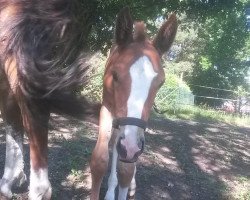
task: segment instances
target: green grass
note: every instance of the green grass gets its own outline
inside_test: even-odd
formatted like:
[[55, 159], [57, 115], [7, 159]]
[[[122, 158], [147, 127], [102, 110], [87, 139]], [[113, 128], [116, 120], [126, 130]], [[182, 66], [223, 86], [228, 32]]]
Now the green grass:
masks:
[[250, 183], [250, 177], [244, 177], [240, 176], [242, 177], [238, 177], [238, 181], [236, 181], [233, 196], [235, 200], [250, 200], [250, 189], [249, 191]]
[[227, 123], [239, 126], [245, 126], [250, 125], [250, 116], [241, 116], [234, 114], [226, 113], [221, 111], [217, 111], [213, 109], [209, 108], [194, 106], [187, 106], [189, 107], [177, 108], [179, 109], [168, 108], [164, 114], [165, 117], [170, 118], [179, 119], [192, 120], [203, 121], [220, 122]]

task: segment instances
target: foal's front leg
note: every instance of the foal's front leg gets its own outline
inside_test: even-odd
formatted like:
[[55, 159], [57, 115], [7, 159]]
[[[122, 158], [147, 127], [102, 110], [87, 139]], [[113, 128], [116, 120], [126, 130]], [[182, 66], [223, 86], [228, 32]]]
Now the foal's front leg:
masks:
[[[118, 162], [118, 176], [119, 188], [118, 199], [121, 200], [125, 200], [127, 199], [129, 187], [130, 187], [135, 190], [136, 185], [135, 184], [135, 177], [136, 167], [136, 163], [126, 163], [119, 161]], [[129, 193], [130, 196], [133, 193]]]
[[[48, 150], [48, 130], [49, 108], [42, 102], [33, 101], [29, 102], [21, 101], [20, 105], [22, 113], [24, 126], [29, 138], [30, 148], [30, 163], [31, 167], [30, 172], [30, 183], [29, 200], [47, 200], [51, 199], [52, 189], [48, 177], [48, 156], [47, 158]], [[26, 106], [29, 105], [29, 108]]]
[[90, 165], [91, 170], [92, 182], [91, 192], [90, 199], [93, 200], [98, 200], [99, 198], [101, 184], [104, 175], [107, 170], [108, 166], [109, 158], [109, 153], [108, 144], [111, 137], [112, 131], [111, 133], [112, 125], [112, 117], [111, 113], [106, 106], [102, 106], [100, 113], [99, 133], [97, 142], [92, 154]]
[[118, 153], [116, 149], [116, 141], [113, 147], [112, 156], [112, 158], [111, 173], [108, 180], [108, 190], [105, 196], [105, 200], [114, 200], [115, 198], [115, 190], [118, 184], [117, 173], [117, 165]]

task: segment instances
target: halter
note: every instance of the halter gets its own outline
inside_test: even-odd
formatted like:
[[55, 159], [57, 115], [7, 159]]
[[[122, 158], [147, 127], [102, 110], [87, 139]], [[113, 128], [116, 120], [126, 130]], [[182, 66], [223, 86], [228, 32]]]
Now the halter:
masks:
[[119, 129], [119, 126], [132, 125], [142, 128], [144, 130], [146, 129], [147, 123], [147, 122], [141, 119], [132, 117], [120, 117], [122, 118], [117, 118], [113, 119], [112, 127], [118, 129]]

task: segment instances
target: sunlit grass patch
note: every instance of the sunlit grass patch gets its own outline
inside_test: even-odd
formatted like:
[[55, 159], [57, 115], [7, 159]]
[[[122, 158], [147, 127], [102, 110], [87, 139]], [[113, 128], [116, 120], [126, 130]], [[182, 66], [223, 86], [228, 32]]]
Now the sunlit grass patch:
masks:
[[241, 176], [237, 178], [239, 179], [235, 181], [235, 183], [233, 191], [231, 192], [233, 199], [238, 200], [250, 200], [250, 177]]
[[220, 122], [227, 123], [240, 126], [245, 126], [250, 125], [250, 116], [240, 116], [236, 114], [227, 113], [225, 112], [219, 111], [209, 108], [194, 106], [188, 106], [176, 109], [172, 108], [167, 108], [165, 111], [164, 116], [168, 118], [182, 119], [189, 120], [196, 120], [201, 121], [203, 120], [209, 122], [209, 121], [214, 122]]

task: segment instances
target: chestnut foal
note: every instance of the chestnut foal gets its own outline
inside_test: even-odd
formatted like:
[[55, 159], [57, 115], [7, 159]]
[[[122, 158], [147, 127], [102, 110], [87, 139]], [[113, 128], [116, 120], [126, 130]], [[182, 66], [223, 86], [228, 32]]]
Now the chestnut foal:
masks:
[[161, 65], [161, 57], [170, 47], [175, 37], [177, 28], [177, 20], [175, 14], [172, 14], [162, 26], [153, 41], [146, 38], [145, 27], [142, 21], [135, 23], [134, 35], [133, 32], [133, 22], [128, 8], [124, 8], [118, 15], [116, 24], [115, 37], [115, 44], [111, 50], [106, 66], [104, 77], [103, 92], [103, 100], [100, 114], [99, 129], [99, 134], [97, 142], [93, 152], [90, 165], [92, 177], [92, 183], [91, 200], [95, 200], [99, 199], [99, 195], [101, 183], [108, 166], [109, 158], [109, 143], [111, 136], [115, 136], [112, 159], [111, 174], [108, 181], [108, 190], [105, 197], [106, 200], [113, 200], [115, 197], [115, 189], [119, 181], [119, 189], [118, 200], [125, 200], [130, 186], [130, 196], [134, 196], [136, 184], [135, 184], [136, 162], [139, 156], [143, 152], [144, 146], [144, 133], [157, 90], [159, 89], [165, 78], [164, 71]]

